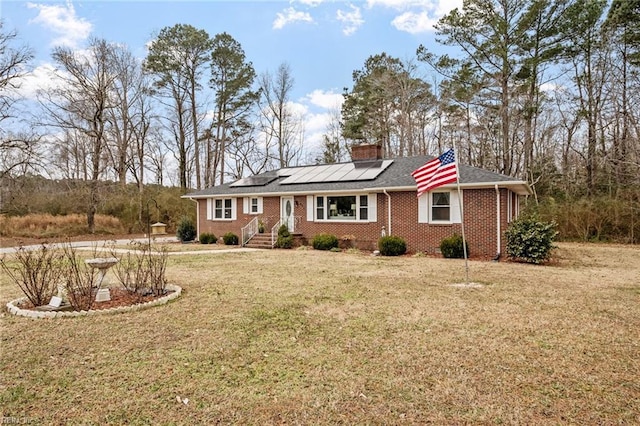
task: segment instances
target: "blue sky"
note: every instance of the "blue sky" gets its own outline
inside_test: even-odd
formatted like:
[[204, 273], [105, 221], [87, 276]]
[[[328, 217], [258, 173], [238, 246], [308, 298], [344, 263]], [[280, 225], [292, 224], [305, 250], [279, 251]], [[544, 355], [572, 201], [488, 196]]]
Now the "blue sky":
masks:
[[89, 37], [100, 37], [112, 42], [125, 43], [136, 56], [143, 58], [146, 54], [145, 46], [161, 28], [178, 24], [188, 24], [207, 31], [211, 37], [224, 31], [239, 41], [258, 74], [268, 71], [274, 72], [283, 61], [290, 65], [295, 82], [291, 97], [306, 117], [306, 137], [316, 142], [324, 130], [329, 108], [339, 106], [343, 87], [352, 87], [352, 71], [362, 68], [368, 56], [384, 52], [402, 59], [414, 58], [417, 46], [424, 44], [435, 50], [433, 24], [442, 15], [455, 7], [460, 7], [463, 0], [381, 0], [351, 1], [303, 0], [281, 1], [224, 1], [212, 0], [190, 1], [92, 1], [28, 1], [0, 0], [0, 18], [4, 20], [5, 28], [18, 30], [19, 39], [34, 48], [36, 55], [34, 77], [24, 87], [25, 97], [45, 78], [43, 70], [50, 66], [51, 48], [59, 44], [82, 49]]

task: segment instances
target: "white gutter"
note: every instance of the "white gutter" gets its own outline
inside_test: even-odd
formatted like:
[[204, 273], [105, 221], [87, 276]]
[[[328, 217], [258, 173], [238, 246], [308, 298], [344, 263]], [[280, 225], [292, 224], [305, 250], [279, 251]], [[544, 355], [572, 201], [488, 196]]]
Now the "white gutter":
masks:
[[500, 218], [501, 214], [500, 207], [500, 194], [498, 184], [495, 184], [496, 198], [496, 214], [497, 236], [497, 250], [496, 257], [500, 256], [501, 252], [501, 222]]
[[388, 202], [388, 226], [387, 235], [392, 235], [392, 231], [391, 226], [392, 223], [391, 218], [391, 197], [389, 193], [388, 193], [386, 189], [383, 189], [383, 193], [387, 196]]
[[[489, 182], [467, 183], [460, 183], [460, 189], [484, 189], [491, 188], [497, 185], [510, 188], [520, 195], [529, 195], [533, 193], [527, 183], [523, 181], [504, 181], [500, 182]], [[404, 191], [416, 191], [416, 185], [400, 186], [391, 188], [387, 187], [370, 187], [361, 189], [364, 191], [383, 191], [385, 188], [393, 192]], [[448, 189], [453, 189], [457, 188], [457, 184], [447, 184], [442, 186], [439, 188]]]
[[[341, 194], [350, 195], [355, 193], [382, 192], [390, 191], [394, 192], [409, 191], [416, 191], [416, 185], [409, 185], [390, 188], [388, 187], [379, 187], [351, 188], [336, 190], [325, 190], [291, 191], [271, 192], [215, 193], [195, 196], [191, 195], [184, 195], [179, 198], [196, 200], [201, 199], [225, 197], [265, 197], [289, 195], [290, 196], [298, 195], [302, 196], [306, 195], [329, 194]], [[502, 182], [488, 182], [459, 184], [461, 189], [477, 189], [490, 188], [496, 185], [511, 188], [512, 191], [520, 195], [531, 195], [532, 191], [526, 182], [522, 181], [506, 181]], [[442, 186], [443, 189], [456, 189], [456, 184], [451, 185], [447, 184]]]

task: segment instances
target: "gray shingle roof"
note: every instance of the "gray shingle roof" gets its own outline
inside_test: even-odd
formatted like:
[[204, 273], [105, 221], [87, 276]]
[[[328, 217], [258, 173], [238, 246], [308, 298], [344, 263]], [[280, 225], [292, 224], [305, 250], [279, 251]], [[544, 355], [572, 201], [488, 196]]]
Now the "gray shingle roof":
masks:
[[[373, 189], [386, 189], [390, 191], [415, 189], [416, 185], [411, 173], [434, 157], [428, 156], [417, 156], [413, 157], [394, 158], [392, 164], [374, 179], [357, 181], [320, 182], [284, 185], [280, 183], [285, 177], [276, 178], [264, 186], [230, 186], [233, 182], [208, 188], [187, 194], [183, 197], [190, 198], [206, 198], [212, 196], [244, 195], [314, 193], [355, 190], [354, 191]], [[475, 167], [460, 164], [460, 187], [492, 187], [497, 184], [502, 187], [509, 187], [516, 192], [524, 195], [531, 192], [529, 186], [521, 180]], [[270, 171], [255, 176], [266, 177], [278, 177], [278, 171]]]

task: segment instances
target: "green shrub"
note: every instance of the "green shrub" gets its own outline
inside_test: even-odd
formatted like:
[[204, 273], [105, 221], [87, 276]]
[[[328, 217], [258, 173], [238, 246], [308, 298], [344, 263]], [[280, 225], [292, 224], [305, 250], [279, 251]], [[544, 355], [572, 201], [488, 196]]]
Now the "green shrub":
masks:
[[280, 226], [278, 230], [278, 236], [282, 236], [285, 237], [290, 236], [290, 233], [286, 224], [284, 224]]
[[192, 220], [187, 217], [183, 217], [179, 223], [176, 232], [177, 238], [182, 242], [192, 241], [195, 239], [197, 231], [195, 226]]
[[557, 234], [555, 222], [543, 222], [534, 216], [517, 219], [512, 222], [505, 233], [507, 241], [506, 251], [509, 257], [515, 260], [522, 262], [538, 264], [545, 262], [549, 259], [551, 251], [554, 247], [553, 243]]
[[237, 245], [238, 243], [238, 236], [232, 232], [228, 232], [223, 235], [223, 240], [225, 245]]
[[402, 255], [406, 253], [406, 244], [404, 240], [400, 237], [396, 236], [387, 236], [381, 237], [378, 241], [378, 248], [381, 255], [386, 256], [397, 256]]
[[[443, 239], [440, 244], [440, 250], [444, 258], [464, 258], [463, 239], [461, 235], [455, 234], [454, 235]], [[469, 257], [469, 249], [468, 242], [465, 241], [467, 258]]]
[[330, 250], [338, 247], [339, 242], [336, 236], [331, 234], [321, 233], [313, 237], [312, 244], [313, 248], [317, 250]]
[[288, 249], [292, 248], [293, 244], [293, 237], [290, 233], [288, 229], [287, 225], [284, 224], [279, 227], [278, 232], [278, 237], [276, 241], [276, 247], [281, 248]]
[[202, 233], [199, 238], [200, 243], [203, 244], [215, 244], [217, 240], [216, 236], [214, 234], [210, 233]]

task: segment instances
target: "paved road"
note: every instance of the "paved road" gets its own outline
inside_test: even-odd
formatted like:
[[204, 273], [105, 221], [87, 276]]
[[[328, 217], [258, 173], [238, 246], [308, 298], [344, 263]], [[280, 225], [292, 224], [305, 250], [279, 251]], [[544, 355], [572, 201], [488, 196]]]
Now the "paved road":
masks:
[[[134, 242], [147, 242], [148, 238], [136, 238], [134, 239], [104, 240], [94, 241], [82, 241], [58, 243], [51, 243], [46, 245], [50, 247], [59, 248], [69, 245], [80, 250], [91, 250], [102, 247], [106, 244], [125, 245]], [[256, 251], [259, 249], [245, 248], [232, 248], [228, 249], [204, 250], [191, 251], [169, 252], [168, 255], [203, 254], [220, 254], [232, 252], [249, 252]], [[176, 237], [155, 237], [151, 240], [156, 243], [173, 243], [178, 241]], [[18, 247], [8, 247], [6, 248], [0, 248], [0, 254], [14, 253]], [[28, 250], [34, 250], [40, 248], [42, 244], [22, 246]], [[126, 253], [130, 251], [129, 249], [114, 249], [113, 252], [118, 253]]]

